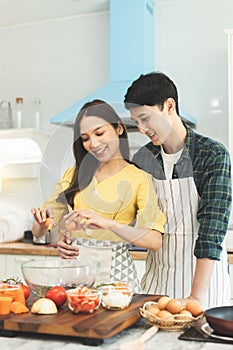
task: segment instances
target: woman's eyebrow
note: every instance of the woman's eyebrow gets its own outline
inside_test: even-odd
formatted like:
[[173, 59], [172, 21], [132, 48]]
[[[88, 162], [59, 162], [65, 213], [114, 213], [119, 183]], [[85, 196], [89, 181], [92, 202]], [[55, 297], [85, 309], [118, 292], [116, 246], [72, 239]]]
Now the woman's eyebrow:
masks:
[[89, 131], [95, 132], [102, 128], [104, 125], [100, 125], [102, 126], [99, 126], [94, 129], [90, 129], [83, 133], [80, 133], [81, 136], [84, 135]]

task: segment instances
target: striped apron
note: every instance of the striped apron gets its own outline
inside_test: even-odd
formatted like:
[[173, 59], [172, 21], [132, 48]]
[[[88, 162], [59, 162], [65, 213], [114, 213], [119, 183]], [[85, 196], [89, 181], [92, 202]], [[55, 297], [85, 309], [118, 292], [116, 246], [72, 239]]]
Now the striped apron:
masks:
[[[199, 225], [197, 221], [197, 214], [199, 197], [193, 177], [188, 177], [179, 179], [163, 180], [154, 179], [155, 187], [158, 195], [160, 207], [164, 212], [167, 218], [162, 247], [159, 252], [148, 251], [145, 274], [142, 279], [142, 287], [144, 292], [151, 294], [168, 295], [172, 298], [183, 298], [189, 296], [191, 291], [193, 277], [195, 272], [195, 262], [194, 249], [198, 231]], [[228, 260], [225, 240], [222, 245], [223, 250], [221, 254], [221, 260], [216, 262], [207, 294], [202, 306], [205, 308], [222, 305], [228, 305], [230, 301], [230, 282], [228, 270]]]

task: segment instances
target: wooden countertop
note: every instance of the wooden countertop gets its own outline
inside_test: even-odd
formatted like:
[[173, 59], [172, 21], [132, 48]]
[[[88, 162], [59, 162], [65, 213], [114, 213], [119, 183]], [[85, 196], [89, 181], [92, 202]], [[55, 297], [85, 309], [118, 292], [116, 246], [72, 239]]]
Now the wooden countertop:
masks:
[[1, 243], [0, 246], [0, 254], [7, 254], [28, 255], [37, 255], [54, 256], [58, 256], [57, 248], [53, 247], [44, 245], [35, 245], [31, 243], [19, 242], [7, 242], [5, 243]]
[[[101, 306], [93, 313], [81, 315], [81, 312], [78, 316], [70, 311], [67, 304], [60, 308], [55, 315], [48, 315], [44, 317], [39, 316], [30, 312], [23, 315], [15, 315], [11, 313], [9, 316], [0, 316], [1, 328], [5, 331], [11, 331], [13, 335], [25, 335], [25, 332], [30, 332], [32, 337], [46, 334], [52, 336], [56, 335], [65, 337], [66, 336], [75, 337], [79, 341], [85, 338], [85, 345], [100, 345], [104, 339], [107, 339], [117, 334], [132, 325], [141, 318], [139, 310], [147, 301], [157, 301], [162, 296], [158, 295], [142, 294], [135, 294], [132, 299], [132, 301], [128, 307], [116, 313], [114, 310], [106, 310]], [[34, 301], [39, 298], [30, 298], [27, 301], [27, 305], [29, 310]], [[86, 347], [90, 350], [91, 346]]]
[[[35, 255], [54, 256], [58, 256], [57, 248], [51, 245], [38, 245], [30, 243], [20, 242], [7, 242], [5, 243], [0, 243], [0, 254], [7, 254], [28, 255]], [[131, 251], [130, 253], [133, 259], [136, 260], [145, 260], [146, 256], [146, 252], [138, 251]]]
[[[5, 243], [0, 243], [0, 254], [7, 254], [28, 255], [35, 255], [54, 256], [58, 256], [57, 248], [51, 245], [36, 245], [31, 243], [19, 242], [7, 242]], [[147, 253], [143, 251], [130, 251], [131, 256], [135, 260], [144, 260], [146, 259], [146, 255]], [[229, 263], [233, 265], [233, 252], [231, 249], [228, 253]]]

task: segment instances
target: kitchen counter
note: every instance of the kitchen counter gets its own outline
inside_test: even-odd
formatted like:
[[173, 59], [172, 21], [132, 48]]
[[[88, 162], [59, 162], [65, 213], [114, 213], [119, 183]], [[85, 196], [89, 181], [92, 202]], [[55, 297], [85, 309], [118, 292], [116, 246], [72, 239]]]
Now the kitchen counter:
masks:
[[[49, 350], [53, 349], [60, 350], [58, 349], [71, 350], [89, 350], [93, 349], [104, 350], [108, 349], [113, 350], [118, 350], [121, 343], [123, 343], [134, 340], [142, 335], [143, 332], [150, 327], [146, 320], [141, 319], [133, 326], [108, 339], [105, 339], [103, 344], [98, 346], [83, 345], [75, 339], [71, 338], [65, 338], [59, 339], [53, 336], [19, 336], [12, 338], [0, 336], [0, 346], [5, 350], [11, 350], [15, 349], [22, 350], [27, 350], [31, 349], [36, 350]], [[232, 344], [225, 344], [206, 342], [181, 340], [177, 337], [183, 332], [168, 332], [160, 331], [145, 343], [145, 350], [163, 349], [166, 350], [200, 350], [198, 349], [207, 350], [228, 350], [232, 349]]]
[[[145, 319], [141, 318], [137, 323], [112, 337], [104, 340], [103, 344], [96, 346], [84, 345], [75, 338], [50, 336], [44, 335], [43, 336], [37, 335], [22, 335], [15, 337], [8, 337], [0, 336], [0, 347], [4, 348], [4, 350], [11, 350], [15, 349], [24, 350], [32, 349], [37, 350], [50, 350], [51, 348], [68, 350], [88, 350], [92, 349], [107, 350], [105, 349], [115, 350], [119, 349], [120, 344], [133, 340], [140, 336], [150, 325]], [[161, 348], [165, 350], [196, 350], [200, 349], [207, 350], [228, 350], [232, 349], [232, 344], [224, 344], [207, 342], [179, 340], [178, 338], [182, 332], [169, 332], [159, 331], [152, 339], [148, 340], [145, 346], [145, 350], [151, 350], [157, 348]], [[33, 255], [58, 256], [57, 249], [51, 246], [35, 245], [30, 243], [18, 242], [13, 242], [9, 243], [0, 243], [0, 254]], [[131, 251], [132, 257], [136, 260], [143, 260], [146, 256], [146, 252], [136, 251]], [[229, 259], [233, 265], [233, 253], [229, 253]]]
[[[27, 243], [18, 241], [19, 242], [12, 242], [0, 243], [0, 254], [6, 254], [27, 255], [32, 255], [53, 256], [58, 256], [58, 254], [57, 250], [54, 246], [50, 245], [36, 245], [31, 243]], [[130, 251], [131, 256], [135, 260], [145, 260], [146, 258], [146, 254], [148, 254], [144, 251]], [[228, 250], [229, 263], [233, 265], [233, 248], [232, 248]]]
[[[6, 254], [27, 255], [33, 255], [52, 256], [58, 256], [57, 248], [52, 245], [38, 245], [30, 243], [20, 242], [7, 242], [5, 243], [0, 243], [0, 254]], [[146, 252], [142, 251], [131, 251], [130, 253], [134, 260], [145, 260], [146, 256]]]

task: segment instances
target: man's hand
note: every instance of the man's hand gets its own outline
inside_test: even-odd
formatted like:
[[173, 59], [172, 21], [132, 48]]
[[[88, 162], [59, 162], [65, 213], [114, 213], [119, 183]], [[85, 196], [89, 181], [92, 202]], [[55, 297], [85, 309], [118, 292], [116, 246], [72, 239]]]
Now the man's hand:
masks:
[[189, 297], [182, 298], [177, 300], [181, 303], [181, 305], [185, 306], [188, 302], [194, 302], [199, 304], [200, 306], [201, 304], [201, 300], [198, 300], [198, 299], [191, 296], [187, 296]]

